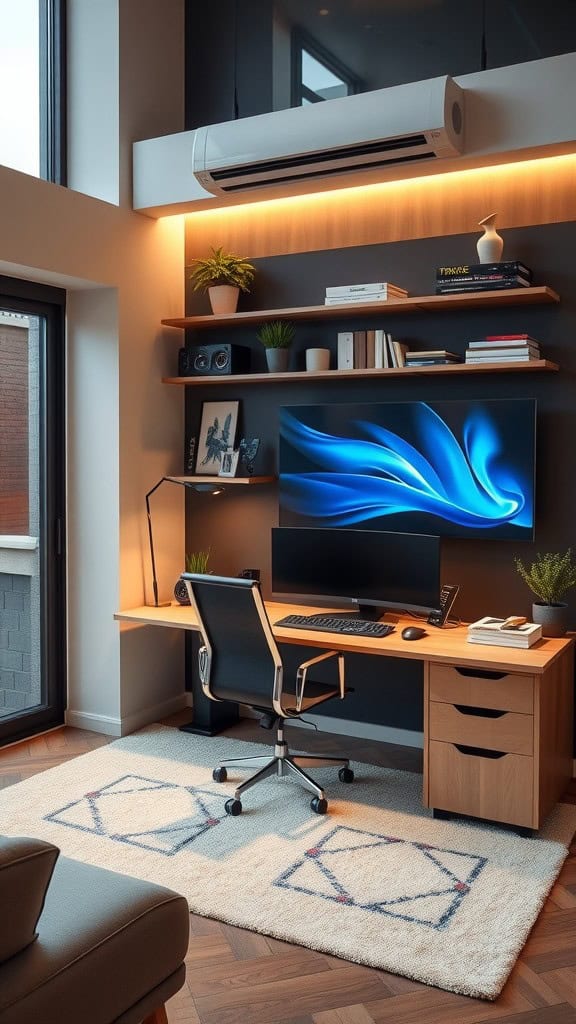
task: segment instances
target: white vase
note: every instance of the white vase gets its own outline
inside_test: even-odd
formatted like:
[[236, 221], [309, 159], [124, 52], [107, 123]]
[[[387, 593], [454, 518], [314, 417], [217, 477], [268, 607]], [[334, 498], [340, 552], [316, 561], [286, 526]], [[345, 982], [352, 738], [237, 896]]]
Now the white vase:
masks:
[[316, 371], [329, 370], [330, 362], [330, 350], [323, 348], [310, 348], [306, 350], [305, 357], [307, 371]]
[[209, 298], [213, 314], [232, 314], [236, 312], [238, 304], [239, 294], [239, 289], [237, 286], [223, 285], [209, 287], [208, 292]]
[[503, 248], [503, 238], [496, 232], [495, 225], [497, 214], [493, 213], [479, 222], [479, 226], [483, 226], [484, 234], [478, 239], [477, 246], [478, 257], [480, 263], [495, 263], [501, 260]]

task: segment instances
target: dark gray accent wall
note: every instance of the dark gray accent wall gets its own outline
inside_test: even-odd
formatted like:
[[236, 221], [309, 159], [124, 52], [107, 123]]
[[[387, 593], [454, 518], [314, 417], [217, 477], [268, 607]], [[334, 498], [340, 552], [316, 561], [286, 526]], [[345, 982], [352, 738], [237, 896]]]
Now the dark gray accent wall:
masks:
[[[480, 398], [534, 398], [538, 399], [535, 543], [485, 540], [447, 540], [443, 543], [442, 578], [462, 586], [455, 612], [468, 621], [485, 614], [531, 614], [531, 594], [516, 573], [512, 559], [517, 555], [529, 559], [537, 552], [576, 547], [576, 265], [573, 254], [576, 243], [576, 224], [567, 223], [503, 231], [506, 258], [520, 258], [534, 270], [534, 284], [546, 284], [560, 292], [561, 304], [394, 315], [392, 311], [365, 318], [351, 312], [340, 320], [298, 323], [291, 368], [303, 369], [305, 347], [327, 346], [335, 356], [337, 330], [382, 327], [415, 348], [446, 348], [463, 353], [469, 340], [493, 333], [527, 332], [541, 341], [544, 356], [560, 364], [560, 373], [505, 373], [391, 378], [374, 381], [314, 380], [292, 383], [265, 383], [187, 389], [186, 399], [187, 433], [198, 432], [202, 400], [240, 399], [239, 436], [260, 436], [262, 443], [256, 473], [277, 473], [278, 407], [296, 404]], [[388, 279], [407, 288], [411, 294], [433, 294], [435, 267], [474, 260], [477, 234], [453, 236], [268, 258], [254, 261], [258, 271], [254, 293], [241, 299], [241, 309], [287, 307], [322, 303], [326, 285]], [[211, 546], [213, 571], [235, 574], [245, 567], [261, 567], [263, 593], [270, 595], [270, 528], [278, 523], [277, 490], [274, 485], [251, 489], [237, 488], [217, 497], [197, 494], [188, 497], [187, 551]], [[351, 670], [356, 694], [342, 711], [344, 717], [378, 721], [411, 729], [421, 728], [418, 666], [359, 658]], [[265, 354], [256, 338], [256, 326], [189, 333], [188, 344], [234, 340], [253, 349], [253, 370], [265, 372]], [[187, 298], [187, 313], [206, 311], [205, 299], [190, 291]], [[572, 628], [576, 628], [576, 589], [569, 596]], [[338, 714], [336, 703], [325, 711]]]

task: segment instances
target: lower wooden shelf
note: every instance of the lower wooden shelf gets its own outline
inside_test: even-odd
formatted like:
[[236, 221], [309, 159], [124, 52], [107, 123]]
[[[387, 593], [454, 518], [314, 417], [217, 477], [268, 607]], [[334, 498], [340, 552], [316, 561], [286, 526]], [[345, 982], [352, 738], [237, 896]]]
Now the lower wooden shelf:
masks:
[[163, 377], [163, 383], [190, 386], [222, 385], [252, 383], [279, 382], [286, 383], [310, 380], [344, 380], [366, 378], [396, 377], [404, 375], [416, 376], [427, 376], [433, 374], [458, 374], [544, 372], [556, 372], [560, 369], [557, 364], [545, 359], [528, 361], [524, 363], [512, 362], [507, 363], [499, 362], [476, 364], [465, 363], [442, 365], [372, 369], [312, 371], [302, 371], [275, 373], [268, 372], [219, 376]]

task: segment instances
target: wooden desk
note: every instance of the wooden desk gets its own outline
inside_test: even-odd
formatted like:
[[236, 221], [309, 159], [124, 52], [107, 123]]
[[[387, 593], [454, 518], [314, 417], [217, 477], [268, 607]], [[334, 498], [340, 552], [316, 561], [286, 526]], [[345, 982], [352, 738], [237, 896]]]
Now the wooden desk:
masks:
[[[429, 626], [427, 636], [415, 642], [401, 639], [401, 629], [415, 619], [391, 617], [397, 625], [396, 631], [383, 639], [274, 627], [274, 635], [279, 642], [368, 655], [411, 659], [423, 663], [424, 687], [424, 770], [423, 803], [438, 811], [465, 814], [537, 830], [564, 790], [572, 775], [573, 741], [573, 641], [569, 639], [545, 639], [528, 650], [466, 643], [466, 627], [439, 630]], [[190, 606], [173, 605], [167, 608], [141, 607], [118, 613], [114, 617], [124, 623], [155, 625], [199, 631], [195, 613]], [[324, 612], [328, 609], [266, 601], [267, 612], [272, 623], [290, 613]]]

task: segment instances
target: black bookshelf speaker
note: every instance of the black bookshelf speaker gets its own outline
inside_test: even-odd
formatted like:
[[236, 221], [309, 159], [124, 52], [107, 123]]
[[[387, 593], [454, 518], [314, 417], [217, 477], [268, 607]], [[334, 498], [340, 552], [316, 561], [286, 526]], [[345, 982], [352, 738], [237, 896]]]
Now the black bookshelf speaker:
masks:
[[218, 343], [220, 344], [201, 345], [180, 349], [179, 354], [178, 372], [180, 376], [222, 376], [237, 373], [247, 372], [250, 367], [250, 349], [244, 346], [228, 343]]

